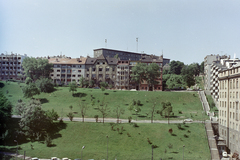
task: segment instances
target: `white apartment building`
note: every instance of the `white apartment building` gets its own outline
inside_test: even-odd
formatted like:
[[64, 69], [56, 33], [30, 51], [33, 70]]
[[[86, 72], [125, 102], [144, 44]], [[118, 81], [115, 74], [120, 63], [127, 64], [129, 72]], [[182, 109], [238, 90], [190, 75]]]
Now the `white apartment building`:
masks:
[[60, 84], [61, 83], [67, 84], [71, 82], [76, 81], [79, 85], [79, 81], [81, 77], [84, 77], [85, 71], [85, 66], [86, 58], [82, 57], [78, 58], [74, 58], [62, 56], [56, 56], [58, 57], [48, 58], [49, 63], [52, 63], [53, 65], [53, 71], [50, 75], [51, 78], [53, 79], [54, 83]]
[[226, 147], [229, 149], [232, 154], [239, 155], [240, 151], [240, 124], [239, 119], [240, 115], [239, 108], [239, 103], [240, 97], [239, 99], [240, 87], [240, 64], [235, 65], [231, 67], [231, 68], [223, 70], [219, 72], [219, 100], [218, 104], [219, 108], [219, 136], [224, 139], [226, 143]]

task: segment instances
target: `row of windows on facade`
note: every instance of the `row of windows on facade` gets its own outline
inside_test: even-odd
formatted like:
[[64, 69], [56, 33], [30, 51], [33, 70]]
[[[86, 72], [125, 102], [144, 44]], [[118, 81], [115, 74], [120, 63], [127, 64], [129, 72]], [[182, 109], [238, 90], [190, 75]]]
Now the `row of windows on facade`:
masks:
[[[238, 105], [239, 103], [238, 102], [230, 102], [229, 105], [230, 110], [231, 108], [235, 109], [235, 103], [236, 103], [236, 110], [238, 110]], [[220, 107], [225, 107], [226, 109], [227, 105], [226, 101], [221, 101], [219, 102], [220, 106], [219, 104]]]
[[20, 72], [6, 72], [8, 71], [4, 72], [3, 70], [2, 75], [6, 74], [4, 75], [9, 75], [7, 74], [12, 75], [16, 75], [22, 73]]
[[229, 71], [230, 76], [232, 74], [239, 73], [239, 68], [232, 68], [234, 69], [230, 69], [226, 71], [221, 72], [221, 76], [227, 75]]
[[54, 68], [61, 68], [59, 67], [66, 68], [81, 68], [83, 66], [81, 65], [54, 65]]
[[[229, 94], [229, 98], [239, 98], [238, 93], [239, 92], [234, 93], [236, 92], [230, 92]], [[227, 92], [220, 92], [220, 93], [219, 97], [222, 98], [227, 98]]]
[[[234, 88], [238, 89], [239, 84], [237, 83], [239, 82], [238, 79], [231, 79], [233, 80], [229, 80], [230, 85], [229, 88], [232, 89], [236, 89]], [[227, 89], [227, 80], [223, 80], [225, 81], [220, 81], [220, 89]]]
[[[230, 137], [229, 135], [230, 139], [230, 140], [235, 141], [236, 141], [236, 144], [238, 144], [238, 140], [240, 140], [239, 138], [236, 138], [235, 134], [230, 133]], [[225, 136], [226, 136], [226, 130], [224, 129], [222, 129], [222, 135]], [[231, 141], [230, 143], [231, 148], [232, 146]], [[240, 129], [240, 126], [239, 127]]]
[[16, 59], [21, 60], [21, 57], [0, 57], [0, 61], [2, 59], [9, 59], [18, 60]]
[[[240, 132], [240, 124], [239, 126], [237, 122], [236, 124], [233, 122], [234, 123], [230, 122], [229, 123], [229, 128], [234, 129], [232, 130], [237, 130], [238, 131], [239, 130]], [[220, 119], [219, 120], [220, 124], [223, 126], [227, 127], [226, 124], [226, 120]]]
[[[237, 111], [236, 113], [234, 112], [229, 112], [229, 118], [237, 121], [239, 120], [239, 115], [240, 115]], [[221, 117], [225, 117], [226, 119], [226, 111], [220, 110], [219, 113], [220, 118]]]
[[22, 69], [19, 67], [0, 67], [0, 69]]
[[0, 62], [0, 64], [6, 65], [4, 64], [9, 65], [14, 65], [19, 64], [20, 66], [21, 62]]

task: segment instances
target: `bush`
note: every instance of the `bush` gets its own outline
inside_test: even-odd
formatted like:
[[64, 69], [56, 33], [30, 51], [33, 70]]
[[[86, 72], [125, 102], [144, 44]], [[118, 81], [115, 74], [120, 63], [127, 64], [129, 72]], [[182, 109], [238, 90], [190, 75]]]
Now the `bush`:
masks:
[[69, 117], [70, 121], [72, 121], [74, 116], [72, 112], [70, 112], [66, 115]]
[[137, 123], [135, 123], [134, 122], [133, 127], [139, 127]]
[[45, 138], [45, 142], [47, 147], [50, 147], [52, 145], [52, 141], [51, 137], [47, 134], [47, 136]]
[[131, 123], [132, 117], [130, 115], [128, 118], [128, 122]]

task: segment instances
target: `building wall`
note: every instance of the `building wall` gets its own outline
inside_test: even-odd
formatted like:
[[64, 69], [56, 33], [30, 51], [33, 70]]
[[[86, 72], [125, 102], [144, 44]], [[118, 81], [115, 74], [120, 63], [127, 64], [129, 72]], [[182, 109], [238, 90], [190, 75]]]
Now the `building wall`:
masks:
[[94, 80], [95, 82], [95, 84], [99, 86], [101, 82], [106, 82], [110, 85], [113, 85], [114, 87], [116, 80], [116, 65], [109, 65], [106, 60], [102, 59], [97, 59], [95, 63], [95, 64], [92, 65], [86, 64], [85, 79], [91, 81], [89, 80]]
[[5, 54], [2, 53], [0, 56], [0, 79], [4, 80], [11, 79], [19, 79], [21, 78], [17, 75], [21, 75], [23, 78], [23, 70], [22, 65], [23, 59], [27, 57], [27, 55], [13, 54], [13, 53], [9, 55]]
[[129, 61], [125, 60], [127, 61], [119, 60], [117, 65], [116, 80], [116, 88], [119, 89], [129, 89], [129, 82], [130, 74]]
[[239, 84], [240, 78], [240, 67], [238, 66], [232, 68], [221, 71], [220, 70], [219, 79], [219, 131], [220, 137], [222, 137], [225, 141], [226, 139], [226, 146], [230, 149], [231, 153], [238, 152], [238, 155], [240, 152], [240, 144], [239, 146], [240, 138], [240, 126], [239, 119], [240, 115], [239, 110], [239, 99], [240, 87], [239, 89], [240, 83]]
[[204, 67], [205, 81], [204, 86], [205, 90], [210, 91], [211, 83], [210, 85], [211, 79], [211, 66], [214, 60], [215, 61], [216, 61], [218, 57], [218, 55], [207, 55], [204, 59]]

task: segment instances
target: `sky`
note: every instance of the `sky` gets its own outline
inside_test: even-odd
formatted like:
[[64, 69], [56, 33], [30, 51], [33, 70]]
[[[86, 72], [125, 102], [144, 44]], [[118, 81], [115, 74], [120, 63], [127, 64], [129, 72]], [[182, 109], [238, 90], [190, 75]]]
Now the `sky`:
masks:
[[[0, 53], [9, 53], [26, 54], [31, 57], [38, 57], [64, 55], [74, 58], [82, 56], [93, 56], [93, 49], [106, 48], [134, 52], [161, 55], [172, 60], [184, 62], [186, 64], [197, 63], [201, 63], [206, 55], [214, 54], [229, 55], [233, 58], [235, 53], [238, 59], [240, 55], [240, 0], [134, 0], [0, 0]], [[135, 41], [138, 37], [138, 43]], [[107, 43], [104, 42], [107, 38]]]

